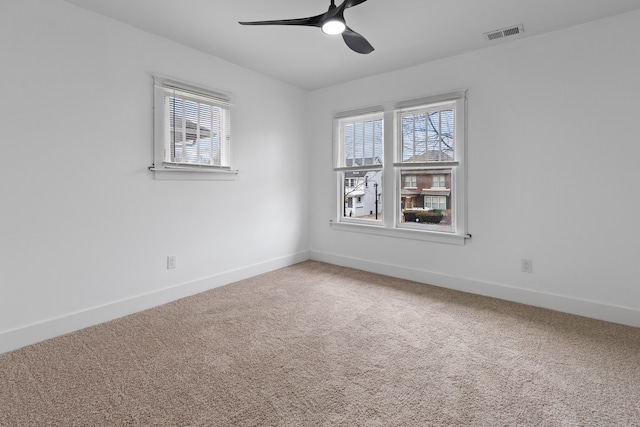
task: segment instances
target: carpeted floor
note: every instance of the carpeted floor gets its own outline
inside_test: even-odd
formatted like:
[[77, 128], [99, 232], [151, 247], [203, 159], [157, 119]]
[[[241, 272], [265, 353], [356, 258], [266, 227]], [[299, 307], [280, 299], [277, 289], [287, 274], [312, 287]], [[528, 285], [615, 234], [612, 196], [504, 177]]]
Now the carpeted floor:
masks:
[[310, 261], [186, 298], [163, 306], [5, 354], [0, 355], [0, 425], [88, 425], [331, 426], [483, 426], [524, 425], [547, 426], [640, 426], [640, 329], [583, 318]]

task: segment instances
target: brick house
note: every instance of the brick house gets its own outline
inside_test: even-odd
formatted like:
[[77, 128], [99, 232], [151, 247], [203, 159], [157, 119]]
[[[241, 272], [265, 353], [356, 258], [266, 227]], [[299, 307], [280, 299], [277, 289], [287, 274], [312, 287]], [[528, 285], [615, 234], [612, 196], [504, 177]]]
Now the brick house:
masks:
[[451, 181], [452, 177], [450, 169], [422, 169], [420, 170], [405, 170], [401, 172], [401, 210], [414, 209], [437, 210], [443, 211], [444, 216], [442, 224], [450, 223], [450, 214], [452, 207]]

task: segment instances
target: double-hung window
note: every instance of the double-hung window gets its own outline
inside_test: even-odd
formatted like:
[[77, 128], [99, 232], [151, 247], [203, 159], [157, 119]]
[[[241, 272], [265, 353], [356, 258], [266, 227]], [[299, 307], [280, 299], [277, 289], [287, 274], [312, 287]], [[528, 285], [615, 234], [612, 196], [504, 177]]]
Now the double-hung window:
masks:
[[199, 173], [200, 178], [209, 174], [208, 180], [215, 174], [236, 174], [231, 169], [230, 99], [226, 95], [161, 77], [154, 77], [154, 165], [152, 169], [156, 172], [184, 172]]
[[[334, 168], [338, 176], [338, 204], [337, 227], [353, 231], [462, 244], [467, 237], [466, 220], [465, 106], [466, 102], [465, 91], [380, 107], [382, 112], [374, 114], [346, 114], [336, 118], [334, 150], [336, 160]], [[376, 229], [369, 227], [358, 229], [357, 225], [379, 225]], [[384, 200], [381, 193], [383, 184], [386, 190]], [[386, 156], [386, 164], [383, 151], [394, 154]], [[358, 203], [354, 197], [360, 197], [362, 202]], [[377, 221], [367, 223], [362, 220]]]
[[382, 219], [382, 174], [384, 151], [384, 130], [382, 113], [375, 113], [354, 115], [336, 119], [336, 141], [340, 141], [336, 150], [336, 163], [335, 168], [339, 176], [339, 215], [341, 221], [349, 222], [380, 223]]
[[400, 187], [400, 207], [397, 217], [397, 227], [452, 233], [459, 229], [456, 219], [459, 214], [458, 209], [457, 193], [461, 186], [456, 185], [463, 175], [460, 171], [461, 158], [463, 153], [464, 141], [459, 134], [465, 132], [459, 125], [463, 112], [462, 100], [452, 99], [442, 101], [424, 102], [396, 109], [396, 122], [399, 130], [396, 139], [397, 162], [393, 164], [402, 181], [407, 176], [416, 177], [416, 186], [412, 188]]

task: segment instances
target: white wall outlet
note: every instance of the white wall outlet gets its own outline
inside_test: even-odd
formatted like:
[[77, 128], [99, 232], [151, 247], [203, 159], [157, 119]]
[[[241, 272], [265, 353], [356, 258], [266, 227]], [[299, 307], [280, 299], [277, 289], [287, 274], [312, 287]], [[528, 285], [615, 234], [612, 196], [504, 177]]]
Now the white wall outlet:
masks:
[[532, 260], [528, 259], [521, 259], [521, 271], [524, 272], [528, 273], [532, 273]]
[[175, 255], [171, 256], [167, 256], [167, 269], [175, 269], [176, 267], [176, 265], [177, 259]]

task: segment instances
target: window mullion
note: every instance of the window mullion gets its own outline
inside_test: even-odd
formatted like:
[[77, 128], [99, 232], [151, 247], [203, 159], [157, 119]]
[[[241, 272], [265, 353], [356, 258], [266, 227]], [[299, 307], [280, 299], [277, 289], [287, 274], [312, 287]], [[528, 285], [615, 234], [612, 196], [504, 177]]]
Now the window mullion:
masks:
[[[387, 228], [392, 228], [396, 222], [395, 202], [397, 191], [399, 175], [393, 166], [394, 158], [399, 154], [402, 159], [402, 150], [398, 154], [395, 150], [396, 147], [394, 142], [399, 137], [401, 140], [399, 145], [402, 145], [402, 121], [400, 117], [399, 123], [392, 125], [383, 125], [383, 164], [382, 179], [384, 192], [382, 196], [383, 216], [383, 226]], [[385, 111], [383, 117], [383, 124], [395, 124], [396, 111]]]

